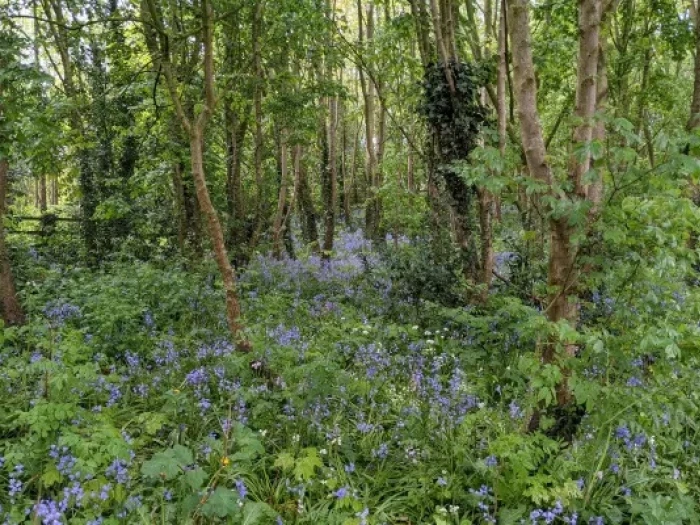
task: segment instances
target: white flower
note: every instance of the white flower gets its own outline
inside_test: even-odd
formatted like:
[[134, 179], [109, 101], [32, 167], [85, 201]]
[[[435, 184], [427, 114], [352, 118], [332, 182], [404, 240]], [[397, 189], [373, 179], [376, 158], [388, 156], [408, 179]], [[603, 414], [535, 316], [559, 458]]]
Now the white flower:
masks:
[[369, 332], [367, 330], [363, 330], [362, 333], [364, 335], [368, 335]]
[[435, 342], [435, 341], [431, 339], [427, 339], [429, 340], [426, 340], [426, 343], [430, 345], [434, 344]]
[[319, 452], [321, 455], [325, 455], [327, 454], [327, 450], [324, 448], [319, 451]]

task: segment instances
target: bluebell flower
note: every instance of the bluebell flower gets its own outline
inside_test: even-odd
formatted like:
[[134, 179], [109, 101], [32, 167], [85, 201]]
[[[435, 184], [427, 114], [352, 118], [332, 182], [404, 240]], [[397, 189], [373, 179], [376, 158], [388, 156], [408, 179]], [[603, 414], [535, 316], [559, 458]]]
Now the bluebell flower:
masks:
[[348, 496], [349, 495], [349, 491], [348, 487], [344, 486], [342, 487], [341, 487], [333, 493], [334, 497], [338, 499], [342, 499]]
[[56, 502], [52, 500], [43, 500], [37, 504], [34, 509], [37, 517], [41, 519], [42, 525], [62, 525], [63, 514], [60, 510]]
[[243, 480], [239, 478], [235, 482], [236, 489], [238, 493], [238, 495], [241, 500], [245, 498], [248, 492], [247, 488]]

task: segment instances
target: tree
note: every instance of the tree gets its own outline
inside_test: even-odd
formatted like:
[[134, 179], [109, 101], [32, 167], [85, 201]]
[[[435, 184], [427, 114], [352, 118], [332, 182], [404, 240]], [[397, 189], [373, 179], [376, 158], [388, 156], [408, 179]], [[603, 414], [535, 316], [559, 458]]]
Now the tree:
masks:
[[[173, 40], [173, 33], [166, 25], [162, 7], [154, 0], [143, 0], [141, 6], [144, 33], [153, 60], [163, 73], [171, 99], [181, 124], [189, 139], [191, 169], [194, 181], [198, 203], [205, 218], [216, 262], [220, 272], [226, 297], [226, 307], [228, 327], [234, 337], [239, 339], [242, 328], [240, 307], [236, 286], [236, 277], [226, 249], [223, 230], [216, 211], [213, 206], [207, 185], [203, 154], [204, 134], [206, 127], [214, 112], [217, 102], [214, 75], [214, 51], [213, 47], [214, 17], [212, 5], [209, 0], [202, 0], [201, 4], [193, 8], [193, 15], [198, 28], [196, 32], [195, 43], [186, 59], [189, 62], [201, 62], [204, 75], [203, 99], [198, 101], [193, 98], [180, 99], [180, 91], [188, 89], [179, 82], [175, 72], [180, 54]], [[201, 110], [195, 110], [196, 103], [201, 102]], [[186, 46], [185, 42], [179, 45]]]
[[[550, 231], [550, 245], [548, 279], [547, 317], [553, 323], [567, 323], [574, 329], [579, 315], [577, 293], [580, 276], [578, 257], [580, 243], [575, 240], [575, 234], [583, 232], [584, 236], [590, 231], [591, 210], [595, 209], [587, 199], [590, 186], [584, 179], [590, 168], [590, 148], [594, 126], [593, 119], [598, 98], [597, 93], [598, 54], [600, 47], [600, 28], [603, 10], [603, 0], [578, 0], [579, 41], [575, 113], [578, 123], [573, 130], [572, 149], [568, 165], [568, 184], [564, 185], [553, 175], [545, 144], [538, 108], [537, 85], [533, 61], [528, 0], [509, 0], [509, 27], [513, 50], [514, 82], [524, 152], [530, 175], [544, 187]], [[555, 341], [547, 341], [542, 357], [545, 364], [559, 364], [563, 377], [557, 389], [557, 402], [560, 407], [568, 406], [572, 401], [566, 378], [565, 357], [574, 357], [578, 349], [572, 341], [564, 341], [565, 356], [557, 355]], [[588, 210], [587, 220], [582, 224], [575, 219], [581, 206]]]

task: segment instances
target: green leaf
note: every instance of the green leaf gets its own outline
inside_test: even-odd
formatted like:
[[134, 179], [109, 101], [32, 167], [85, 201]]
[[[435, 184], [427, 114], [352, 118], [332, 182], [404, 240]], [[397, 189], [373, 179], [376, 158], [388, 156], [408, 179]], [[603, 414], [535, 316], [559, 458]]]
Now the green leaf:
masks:
[[187, 485], [194, 491], [198, 491], [204, 484], [208, 476], [205, 471], [201, 468], [198, 468], [185, 472], [184, 478]]
[[263, 502], [257, 502], [247, 501], [243, 509], [243, 520], [242, 525], [256, 525], [268, 522], [270, 518], [274, 518], [278, 515], [270, 506]]
[[41, 478], [43, 483], [46, 487], [50, 487], [61, 480], [61, 476], [57, 469], [52, 466], [43, 474]]
[[314, 476], [316, 467], [320, 468], [323, 464], [317, 452], [316, 448], [311, 447], [304, 449], [304, 454], [301, 458], [297, 460], [294, 470], [295, 477], [299, 480], [309, 480]]
[[232, 490], [221, 487], [217, 487], [202, 507], [202, 512], [205, 516], [210, 517], [214, 516], [222, 518], [236, 514], [239, 509], [238, 498]]
[[283, 452], [278, 455], [275, 461], [273, 466], [281, 468], [284, 470], [288, 470], [294, 467], [295, 462], [294, 458], [289, 452]]

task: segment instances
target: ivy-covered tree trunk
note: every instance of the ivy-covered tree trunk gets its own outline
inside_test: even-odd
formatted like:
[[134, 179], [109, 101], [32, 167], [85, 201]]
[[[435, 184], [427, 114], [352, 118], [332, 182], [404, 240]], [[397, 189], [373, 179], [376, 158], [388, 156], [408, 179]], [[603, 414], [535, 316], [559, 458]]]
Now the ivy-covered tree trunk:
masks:
[[6, 242], [4, 223], [7, 196], [9, 189], [9, 164], [6, 158], [0, 159], [0, 315], [4, 322], [9, 325], [18, 325], [24, 323], [24, 314], [16, 291], [10, 259], [8, 248]]

